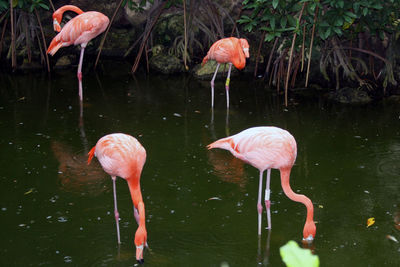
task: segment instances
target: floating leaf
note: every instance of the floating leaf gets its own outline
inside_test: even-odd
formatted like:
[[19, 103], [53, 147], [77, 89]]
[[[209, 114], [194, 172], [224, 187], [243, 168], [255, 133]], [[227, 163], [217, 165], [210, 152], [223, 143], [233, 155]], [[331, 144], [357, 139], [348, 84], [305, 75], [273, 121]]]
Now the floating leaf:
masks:
[[296, 242], [291, 240], [285, 245], [280, 248], [280, 254], [282, 258], [282, 259], [288, 267], [318, 267], [319, 265], [319, 258], [317, 255], [313, 255], [309, 249], [304, 249], [300, 248]]
[[217, 197], [212, 197], [206, 200], [209, 200], [207, 201], [214, 200], [221, 200], [221, 198]]
[[399, 243], [399, 242], [396, 238], [391, 235], [386, 235], [386, 238], [393, 241], [397, 243]]
[[372, 226], [375, 222], [375, 218], [373, 217], [369, 218], [368, 217], [367, 223], [367, 227], [368, 227]]
[[323, 207], [324, 209], [323, 205], [318, 205], [318, 207], [322, 209]]
[[24, 195], [25, 195], [29, 194], [33, 192], [34, 188], [31, 188], [31, 189], [24, 193]]

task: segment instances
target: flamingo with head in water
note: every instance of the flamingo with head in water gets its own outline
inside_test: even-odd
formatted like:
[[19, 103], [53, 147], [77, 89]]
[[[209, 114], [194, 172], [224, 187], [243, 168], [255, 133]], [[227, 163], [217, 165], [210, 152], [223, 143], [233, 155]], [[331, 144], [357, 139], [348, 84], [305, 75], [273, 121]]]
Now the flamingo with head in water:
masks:
[[231, 70], [232, 64], [238, 69], [240, 70], [244, 68], [246, 63], [246, 58], [249, 58], [249, 45], [246, 39], [240, 39], [233, 37], [224, 38], [217, 41], [211, 46], [207, 54], [203, 59], [202, 66], [209, 60], [214, 60], [217, 62], [217, 66], [215, 72], [211, 81], [211, 106], [214, 107], [214, 81], [216, 77], [220, 64], [225, 63], [229, 63], [229, 68], [227, 77], [225, 85], [226, 90], [227, 108], [229, 108], [229, 87]]
[[228, 150], [236, 157], [255, 167], [260, 171], [258, 199], [257, 207], [258, 213], [258, 234], [261, 235], [261, 226], [262, 206], [261, 202], [263, 178], [263, 172], [267, 169], [267, 174], [265, 194], [265, 203], [267, 214], [268, 228], [271, 229], [270, 200], [270, 173], [271, 169], [279, 169], [281, 176], [281, 184], [284, 192], [291, 200], [303, 203], [307, 209], [307, 215], [305, 224], [303, 230], [303, 241], [309, 243], [313, 242], [316, 232], [316, 227], [313, 218], [314, 211], [312, 201], [304, 195], [294, 193], [289, 184], [291, 169], [295, 161], [297, 154], [297, 147], [295, 139], [288, 131], [275, 127], [254, 127], [245, 130], [235, 135], [220, 139], [208, 145], [208, 149], [217, 148]]
[[96, 146], [89, 151], [88, 165], [94, 156], [96, 156], [104, 170], [106, 172], [111, 176], [113, 183], [114, 205], [114, 210], [117, 229], [117, 236], [118, 244], [120, 244], [119, 215], [117, 207], [116, 184], [116, 177], [118, 176], [125, 179], [127, 181], [134, 207], [134, 213], [138, 226], [135, 236], [136, 254], [136, 258], [139, 263], [143, 263], [143, 250], [146, 245], [147, 247], [147, 233], [145, 223], [145, 206], [142, 197], [140, 186], [140, 178], [143, 167], [146, 160], [146, 152], [142, 145], [132, 136], [120, 133], [116, 133], [107, 135], [98, 140]]

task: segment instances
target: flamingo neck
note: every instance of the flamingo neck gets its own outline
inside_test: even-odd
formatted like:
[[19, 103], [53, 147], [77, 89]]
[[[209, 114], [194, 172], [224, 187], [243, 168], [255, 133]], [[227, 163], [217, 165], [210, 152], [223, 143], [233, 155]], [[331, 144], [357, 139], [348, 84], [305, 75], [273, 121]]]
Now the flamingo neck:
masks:
[[238, 38], [235, 38], [232, 40], [234, 44], [234, 54], [235, 54], [232, 60], [232, 62], [236, 68], [240, 70], [244, 68], [246, 63], [245, 55], [242, 48], [241, 43]]
[[136, 174], [126, 179], [129, 187], [130, 192], [134, 207], [138, 210], [139, 216], [139, 226], [145, 226], [145, 208], [144, 203], [142, 197], [140, 185], [140, 174]]
[[281, 177], [281, 184], [284, 192], [287, 196], [289, 198], [294, 201], [303, 203], [306, 206], [307, 210], [306, 224], [309, 223], [313, 223], [313, 218], [314, 212], [313, 205], [310, 199], [304, 195], [300, 194], [297, 194], [291, 189], [290, 184], [290, 175], [291, 169], [292, 168], [288, 167], [286, 168], [282, 168], [280, 169]]
[[72, 11], [78, 14], [80, 14], [84, 13], [81, 9], [73, 5], [65, 5], [57, 9], [53, 14], [53, 18], [57, 18], [58, 21], [61, 22], [62, 18], [64, 12], [68, 11]]

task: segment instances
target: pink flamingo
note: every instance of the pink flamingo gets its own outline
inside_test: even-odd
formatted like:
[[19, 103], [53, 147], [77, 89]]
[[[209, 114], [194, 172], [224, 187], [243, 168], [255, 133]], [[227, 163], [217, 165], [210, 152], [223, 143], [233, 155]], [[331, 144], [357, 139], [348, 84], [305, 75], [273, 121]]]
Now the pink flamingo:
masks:
[[227, 77], [225, 85], [226, 91], [227, 104], [227, 108], [229, 108], [229, 87], [231, 70], [232, 64], [240, 70], [244, 68], [246, 63], [246, 59], [244, 58], [249, 58], [249, 45], [246, 39], [240, 39], [233, 37], [228, 38], [224, 38], [217, 41], [211, 46], [207, 54], [203, 59], [202, 66], [209, 60], [214, 60], [217, 62], [217, 66], [215, 72], [211, 81], [211, 98], [212, 96], [211, 105], [213, 108], [214, 104], [214, 81], [216, 77], [219, 67], [221, 63], [229, 63], [229, 68]]
[[[73, 45], [81, 45], [81, 51], [77, 74], [79, 85], [79, 95], [80, 101], [83, 101], [82, 82], [82, 68], [84, 51], [89, 41], [105, 31], [109, 23], [109, 18], [102, 13], [94, 11], [84, 12], [76, 6], [70, 5], [65, 5], [58, 9], [53, 14], [53, 25], [55, 31], [60, 32], [53, 38], [46, 53], [53, 55], [62, 47]], [[65, 11], [72, 11], [80, 14], [67, 22], [62, 29], [60, 25], [62, 18], [62, 16]]]
[[117, 176], [123, 178], [127, 181], [134, 207], [134, 213], [138, 226], [135, 236], [136, 254], [136, 258], [139, 263], [143, 263], [143, 252], [144, 246], [147, 246], [147, 233], [145, 223], [145, 205], [144, 205], [140, 188], [140, 178], [143, 167], [146, 160], [146, 152], [142, 145], [132, 136], [120, 133], [116, 133], [107, 135], [98, 140], [96, 146], [91, 149], [89, 153], [88, 163], [89, 165], [94, 155], [96, 156], [104, 170], [104, 171], [110, 175], [113, 181], [114, 209], [117, 231], [118, 244], [120, 244], [119, 217], [117, 206], [116, 185], [115, 181]]
[[236, 157], [255, 167], [260, 171], [258, 199], [257, 207], [258, 213], [258, 234], [261, 235], [261, 227], [262, 207], [261, 200], [262, 194], [263, 172], [267, 169], [267, 176], [265, 194], [265, 204], [267, 213], [268, 229], [271, 229], [270, 200], [270, 173], [272, 168], [280, 170], [281, 178], [281, 184], [284, 192], [291, 200], [303, 203], [307, 209], [307, 216], [303, 231], [303, 242], [312, 243], [316, 233], [316, 227], [313, 218], [313, 205], [310, 199], [303, 195], [297, 194], [292, 191], [289, 181], [291, 169], [295, 161], [297, 154], [297, 147], [295, 139], [288, 131], [275, 127], [254, 127], [245, 130], [239, 133], [216, 141], [208, 145], [208, 149], [217, 148], [228, 150]]

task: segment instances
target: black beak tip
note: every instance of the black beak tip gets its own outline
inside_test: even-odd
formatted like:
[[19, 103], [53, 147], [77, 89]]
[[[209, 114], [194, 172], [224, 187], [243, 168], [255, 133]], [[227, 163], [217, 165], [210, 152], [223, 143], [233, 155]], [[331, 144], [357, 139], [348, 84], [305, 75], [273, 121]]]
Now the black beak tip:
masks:
[[144, 264], [144, 259], [141, 259], [136, 261], [140, 264]]

